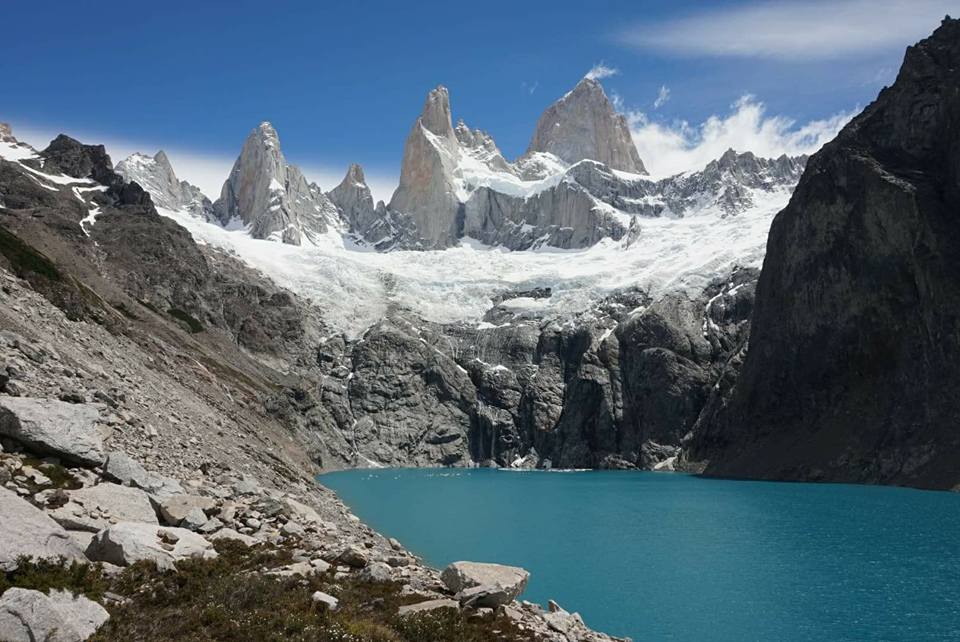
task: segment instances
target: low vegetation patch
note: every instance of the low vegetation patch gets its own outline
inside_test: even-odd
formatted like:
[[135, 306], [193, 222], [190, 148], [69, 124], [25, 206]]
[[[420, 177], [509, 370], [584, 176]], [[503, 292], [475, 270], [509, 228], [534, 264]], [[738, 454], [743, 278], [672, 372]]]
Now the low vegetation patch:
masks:
[[[177, 572], [161, 572], [152, 564], [138, 563], [109, 578], [97, 565], [22, 560], [17, 570], [0, 577], [0, 592], [13, 586], [46, 591], [52, 588], [64, 588], [100, 601], [107, 592], [123, 601], [105, 603], [112, 616], [91, 640], [96, 641], [136, 640], [145, 642], [198, 641], [393, 642], [458, 642], [515, 641], [535, 639], [518, 631], [510, 621], [502, 617], [473, 618], [452, 610], [400, 619], [396, 612], [400, 605], [418, 602], [428, 598], [401, 593], [400, 585], [393, 582], [364, 582], [354, 578], [335, 579], [332, 573], [304, 577], [282, 578], [261, 574], [265, 570], [291, 563], [291, 550], [266, 546], [247, 548], [233, 541], [216, 542], [219, 557], [212, 560], [187, 560], [177, 563]], [[310, 598], [317, 589], [338, 597], [340, 607], [334, 612]]]
[[36, 484], [31, 481], [27, 484], [30, 490], [35, 493], [41, 490], [52, 489], [58, 489], [75, 490], [82, 487], [82, 483], [61, 464], [43, 460], [33, 457], [27, 457], [22, 460], [24, 465], [35, 469], [44, 475], [51, 482], [48, 484]]
[[198, 320], [183, 310], [176, 308], [168, 308], [168, 314], [178, 320], [183, 322], [191, 333], [201, 333], [204, 329], [203, 324]]
[[54, 281], [59, 281], [63, 278], [53, 262], [44, 255], [25, 243], [18, 237], [0, 225], [0, 252], [9, 262], [14, 273], [21, 278], [26, 278], [31, 274], [38, 275]]

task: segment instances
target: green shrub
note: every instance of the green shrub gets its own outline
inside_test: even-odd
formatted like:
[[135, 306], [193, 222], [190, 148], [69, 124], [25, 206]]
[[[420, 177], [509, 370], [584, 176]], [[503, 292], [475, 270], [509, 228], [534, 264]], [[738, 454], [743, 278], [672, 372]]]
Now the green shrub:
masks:
[[185, 323], [191, 333], [198, 333], [204, 330], [203, 324], [198, 320], [186, 312], [176, 308], [168, 308], [168, 314]]
[[0, 225], [0, 254], [4, 255], [10, 263], [14, 273], [20, 278], [24, 278], [31, 273], [42, 276], [53, 281], [60, 281], [62, 278], [60, 273], [51, 261], [44, 255], [25, 243], [19, 238]]

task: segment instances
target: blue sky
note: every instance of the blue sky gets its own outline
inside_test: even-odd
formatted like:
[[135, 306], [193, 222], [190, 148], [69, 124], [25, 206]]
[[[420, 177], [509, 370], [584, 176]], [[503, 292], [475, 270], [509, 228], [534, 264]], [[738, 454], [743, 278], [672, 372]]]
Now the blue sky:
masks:
[[[441, 82], [450, 89], [454, 115], [492, 134], [508, 158], [523, 152], [541, 111], [599, 63], [616, 72], [602, 80], [639, 133], [651, 136], [644, 160], [655, 169], [662, 154], [662, 172], [701, 158], [684, 156], [706, 138], [704, 123], [730, 129], [714, 143], [748, 147], [760, 135], [772, 149], [813, 120], [833, 125], [870, 101], [896, 74], [905, 46], [933, 30], [953, 3], [942, 0], [838, 0], [834, 2], [657, 1], [421, 3], [389, 2], [119, 2], [4, 2], [4, 34], [0, 43], [0, 77], [4, 78], [0, 115], [28, 140], [63, 131], [92, 142], [106, 142], [114, 154], [168, 148], [178, 172], [210, 191], [238, 151], [245, 134], [264, 119], [277, 127], [286, 155], [326, 186], [353, 161], [362, 162], [383, 197], [398, 173], [403, 141], [429, 89]], [[745, 108], [754, 110], [746, 124], [733, 122]], [[213, 176], [200, 176], [203, 161]]]

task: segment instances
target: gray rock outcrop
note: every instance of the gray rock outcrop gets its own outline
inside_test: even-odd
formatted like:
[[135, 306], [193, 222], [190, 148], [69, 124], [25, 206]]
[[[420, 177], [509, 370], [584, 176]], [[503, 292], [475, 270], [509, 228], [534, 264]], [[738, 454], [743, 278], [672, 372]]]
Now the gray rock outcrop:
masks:
[[124, 453], [116, 451], [110, 451], [104, 465], [104, 476], [124, 485], [141, 489], [147, 493], [153, 501], [159, 504], [170, 497], [184, 493], [182, 486], [175, 480], [147, 471], [135, 460]]
[[49, 595], [39, 591], [20, 588], [9, 588], [0, 597], [0, 638], [6, 642], [82, 642], [92, 636], [110, 617], [105, 608], [83, 596], [76, 596], [66, 591], [51, 591]]
[[626, 119], [623, 115], [616, 112], [599, 82], [585, 77], [567, 94], [552, 105], [541, 115], [527, 150], [527, 156], [539, 152], [552, 154], [570, 165], [586, 159], [597, 161], [614, 169], [637, 174], [647, 174], [646, 170], [633, 142]]
[[101, 413], [96, 405], [69, 403], [52, 399], [2, 397], [0, 401], [0, 435], [20, 442], [40, 452], [55, 455], [80, 464], [95, 466], [104, 463], [105, 455], [102, 440], [97, 430], [97, 422]]
[[6, 488], [0, 487], [0, 566], [0, 570], [9, 571], [16, 568], [18, 558], [22, 556], [44, 559], [55, 559], [63, 557], [70, 561], [87, 562], [83, 552], [66, 531], [42, 511]]
[[126, 521], [158, 524], [157, 516], [146, 493], [140, 489], [113, 484], [105, 483], [90, 487], [68, 492], [69, 501], [61, 507], [50, 510], [49, 515], [59, 524], [67, 529], [97, 532], [117, 521]]
[[152, 561], [160, 568], [165, 569], [173, 568], [176, 561], [194, 557], [208, 559], [218, 556], [212, 544], [202, 536], [186, 529], [170, 527], [163, 527], [153, 524], [134, 522], [122, 522], [112, 525], [98, 532], [86, 551], [89, 560], [107, 562], [121, 566], [127, 566], [141, 560]]
[[205, 512], [212, 511], [215, 506], [215, 501], [208, 497], [184, 494], [170, 496], [159, 505], [159, 511], [166, 523], [173, 526], [177, 526], [195, 511]]
[[281, 151], [279, 137], [270, 123], [264, 122], [249, 134], [228, 178], [223, 186], [220, 197], [214, 204], [214, 211], [222, 224], [228, 225], [235, 220], [248, 227], [253, 238], [277, 240], [296, 245], [326, 232], [330, 224], [336, 224], [339, 218], [336, 208], [316, 184], [308, 183], [300, 169], [287, 163]]
[[397, 211], [387, 209], [382, 201], [375, 204], [370, 189], [366, 183], [362, 167], [357, 164], [351, 164], [342, 182], [326, 194], [336, 206], [347, 228], [355, 237], [373, 246], [378, 250], [389, 250], [396, 246], [417, 238], [417, 231], [411, 218]]

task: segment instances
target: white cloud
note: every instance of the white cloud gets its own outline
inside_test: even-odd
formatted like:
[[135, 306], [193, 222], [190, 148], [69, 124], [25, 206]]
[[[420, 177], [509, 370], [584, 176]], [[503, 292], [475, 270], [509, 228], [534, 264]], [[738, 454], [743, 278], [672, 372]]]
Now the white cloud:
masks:
[[[235, 157], [222, 156], [150, 143], [142, 143], [113, 139], [99, 135], [68, 132], [74, 138], [88, 144], [104, 144], [114, 164], [136, 152], [152, 155], [161, 148], [165, 151], [178, 178], [185, 180], [195, 185], [212, 200], [218, 199], [223, 184], [232, 169]], [[349, 163], [345, 162], [342, 167], [306, 164], [299, 166], [308, 180], [314, 182], [327, 191], [338, 185], [346, 173]], [[365, 177], [375, 200], [383, 200], [388, 202], [398, 183], [398, 176], [382, 173], [365, 168]], [[38, 149], [44, 149], [59, 132], [19, 124], [12, 122], [14, 136]], [[237, 154], [243, 137], [248, 132], [242, 132], [238, 139]], [[297, 163], [288, 158], [288, 162]]]
[[626, 112], [634, 141], [647, 168], [655, 177], [663, 177], [686, 171], [701, 169], [709, 162], [718, 158], [728, 149], [732, 148], [740, 152], [750, 151], [761, 157], [776, 157], [782, 154], [795, 155], [813, 153], [832, 138], [855, 115], [856, 111], [842, 113], [800, 125], [788, 117], [767, 115], [763, 104], [747, 94], [732, 105], [730, 113], [723, 116], [713, 115], [697, 127], [685, 121], [665, 122], [652, 120], [641, 112]]
[[595, 65], [583, 76], [588, 79], [598, 80], [616, 75], [620, 72], [615, 68], [607, 66], [602, 60], [601, 62]]
[[653, 103], [653, 107], [655, 110], [658, 109], [669, 101], [670, 97], [670, 90], [667, 86], [663, 85], [659, 89], [657, 97]]
[[828, 60], [906, 46], [929, 34], [947, 13], [958, 11], [957, 0], [823, 0], [803, 1], [794, 0], [741, 5], [717, 10], [698, 12], [681, 18], [639, 24], [622, 32], [618, 39], [625, 44], [672, 54], [689, 55], [752, 57], [801, 60]]

